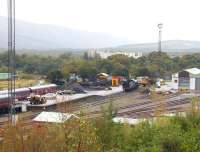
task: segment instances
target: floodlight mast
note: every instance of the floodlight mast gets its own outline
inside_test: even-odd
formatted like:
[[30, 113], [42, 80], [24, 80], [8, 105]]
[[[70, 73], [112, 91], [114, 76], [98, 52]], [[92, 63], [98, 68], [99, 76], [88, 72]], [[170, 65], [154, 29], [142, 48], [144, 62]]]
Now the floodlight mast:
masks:
[[158, 24], [159, 34], [158, 47], [158, 52], [161, 52], [162, 50], [161, 42], [162, 36], [162, 32], [163, 24], [161, 23]]
[[16, 74], [15, 63], [15, 0], [7, 0], [8, 10], [8, 90], [9, 108], [10, 112], [9, 114], [9, 118], [12, 124], [15, 124], [15, 78]]

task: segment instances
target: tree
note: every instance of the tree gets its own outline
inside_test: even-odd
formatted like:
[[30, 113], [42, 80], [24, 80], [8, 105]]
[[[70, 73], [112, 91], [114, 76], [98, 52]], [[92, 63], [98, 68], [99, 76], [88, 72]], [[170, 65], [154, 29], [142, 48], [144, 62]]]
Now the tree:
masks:
[[96, 76], [98, 73], [97, 69], [95, 67], [91, 67], [86, 66], [82, 67], [79, 69], [79, 73], [78, 74], [84, 79], [89, 78], [87, 79], [91, 79], [95, 77], [96, 77]]
[[47, 76], [48, 79], [53, 83], [55, 83], [64, 78], [63, 77], [63, 76], [61, 72], [62, 71], [56, 70], [52, 71], [50, 71]]

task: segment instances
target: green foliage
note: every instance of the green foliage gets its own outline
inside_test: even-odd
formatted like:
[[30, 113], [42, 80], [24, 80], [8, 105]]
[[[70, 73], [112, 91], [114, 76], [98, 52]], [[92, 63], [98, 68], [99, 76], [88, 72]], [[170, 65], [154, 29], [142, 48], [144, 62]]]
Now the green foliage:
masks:
[[[167, 75], [171, 75], [173, 73], [181, 70], [187, 68], [195, 67], [200, 68], [200, 53], [189, 55], [185, 55], [181, 57], [170, 58], [166, 53], [162, 52], [161, 53], [157, 52], [153, 52], [145, 56], [141, 57], [137, 59], [131, 58], [124, 55], [115, 55], [111, 56], [107, 59], [101, 59], [97, 57], [93, 59], [89, 59], [86, 54], [81, 57], [79, 56], [76, 57], [69, 53], [67, 53], [57, 56], [47, 56], [49, 55], [44, 56], [36, 54], [35, 55], [25, 54], [21, 54], [16, 56], [16, 65], [17, 71], [22, 71], [23, 73], [39, 75], [46, 75], [52, 81], [53, 76], [49, 76], [53, 73], [60, 71], [63, 78], [68, 79], [71, 73], [75, 73], [82, 76], [83, 78], [87, 78], [89, 79], [94, 76], [98, 73], [103, 72], [113, 75], [118, 75], [128, 77], [131, 75], [132, 77], [143, 76], [149, 76], [154, 78]], [[7, 70], [8, 59], [7, 58], [7, 53], [0, 53], [0, 72], [6, 72]]]
[[175, 137], [171, 138], [173, 137], [167, 137], [162, 141], [161, 146], [161, 151], [164, 152], [182, 152], [181, 148], [180, 144], [181, 145], [180, 141]]
[[35, 151], [40, 152], [60, 152], [64, 151], [77, 152], [144, 152], [200, 152], [200, 116], [197, 112], [193, 111], [190, 112], [184, 117], [177, 116], [173, 118], [158, 118], [154, 123], [146, 121], [137, 125], [133, 126], [125, 124], [116, 124], [112, 122], [112, 118], [115, 116], [116, 112], [111, 103], [107, 110], [103, 109], [101, 118], [89, 119], [82, 118], [69, 121], [63, 124], [46, 124], [35, 125], [28, 130], [24, 128], [22, 123], [15, 126], [8, 126], [5, 131], [4, 135], [4, 139], [0, 146], [0, 151], [5, 152], [16, 152], [27, 151], [31, 152]]
[[52, 70], [54, 71], [50, 71], [47, 76], [51, 81], [52, 82], [54, 83], [63, 78], [63, 76], [61, 72], [62, 71], [56, 70]]

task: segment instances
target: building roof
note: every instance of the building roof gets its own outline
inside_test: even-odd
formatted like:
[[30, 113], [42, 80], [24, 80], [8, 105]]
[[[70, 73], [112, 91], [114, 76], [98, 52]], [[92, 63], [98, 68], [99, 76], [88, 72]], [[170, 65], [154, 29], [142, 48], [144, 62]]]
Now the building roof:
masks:
[[126, 123], [132, 125], [136, 125], [144, 121], [146, 119], [137, 119], [129, 118], [119, 117], [115, 117], [114, 119], [113, 117], [113, 122], [118, 123], [123, 123], [121, 124]]
[[97, 75], [101, 75], [106, 77], [110, 76], [106, 73], [100, 73]]
[[31, 87], [29, 87], [33, 90], [38, 89], [42, 89], [52, 87], [57, 87], [57, 85], [55, 84], [48, 84], [46, 85], [39, 85]]
[[[55, 87], [58, 85], [53, 84], [49, 84], [47, 85], [42, 85], [30, 87], [22, 88], [16, 88], [15, 91], [17, 94], [19, 92], [30, 91], [30, 89], [34, 90], [38, 89], [42, 89], [51, 87]], [[8, 94], [8, 90], [2, 90], [1, 92], [0, 90], [0, 95]]]
[[191, 74], [196, 75], [200, 74], [200, 69], [196, 68], [191, 68], [189, 69], [183, 70], [189, 72]]
[[[19, 88], [15, 89], [16, 94], [17, 93], [21, 92], [30, 91], [30, 89], [28, 88]], [[0, 95], [4, 95], [8, 94], [8, 90], [2, 90], [1, 92], [0, 90]]]
[[78, 118], [76, 115], [72, 114], [65, 113], [49, 112], [41, 112], [40, 114], [33, 119], [33, 121], [40, 122], [56, 123], [63, 123], [68, 120], [70, 119], [77, 118]]
[[0, 99], [7, 99], [8, 98], [8, 94], [2, 94], [4, 95], [0, 95]]

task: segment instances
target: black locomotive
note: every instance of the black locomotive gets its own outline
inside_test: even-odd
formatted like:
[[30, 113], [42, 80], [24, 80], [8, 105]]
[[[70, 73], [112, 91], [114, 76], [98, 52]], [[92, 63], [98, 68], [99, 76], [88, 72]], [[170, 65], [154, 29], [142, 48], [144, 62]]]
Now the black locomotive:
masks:
[[122, 84], [124, 92], [128, 92], [136, 89], [139, 87], [139, 82], [138, 84], [137, 80], [131, 79], [130, 79], [123, 81], [123, 83]]

